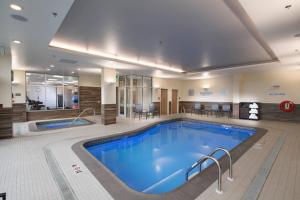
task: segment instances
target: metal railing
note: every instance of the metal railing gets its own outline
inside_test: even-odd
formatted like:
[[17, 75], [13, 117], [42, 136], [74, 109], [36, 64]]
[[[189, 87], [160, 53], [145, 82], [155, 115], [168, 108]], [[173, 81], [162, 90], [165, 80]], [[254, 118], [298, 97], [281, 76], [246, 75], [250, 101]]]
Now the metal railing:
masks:
[[75, 123], [76, 120], [80, 119], [80, 118], [85, 112], [89, 111], [93, 111], [94, 119], [95, 123], [96, 121], [96, 113], [94, 108], [87, 108], [83, 110], [70, 124], [70, 126], [74, 123]]
[[[221, 151], [226, 152], [224, 153], [228, 156], [229, 162], [229, 177], [228, 175], [227, 180], [232, 181], [233, 181], [233, 176], [232, 163], [232, 159], [231, 155], [229, 151], [223, 148], [216, 148], [212, 153], [207, 156], [211, 156], [212, 157], [213, 155], [219, 151]], [[200, 173], [201, 171], [201, 164], [200, 166]]]
[[[199, 165], [201, 166], [203, 162], [204, 162], [209, 159], [210, 159], [215, 162], [218, 168], [218, 187], [216, 191], [216, 192], [221, 194], [223, 193], [222, 188], [222, 170], [218, 161], [216, 158], [209, 156], [203, 156], [200, 160], [195, 163], [187, 170], [186, 175], [186, 181], [190, 180], [189, 179], [189, 173]], [[201, 168], [200, 169], [201, 171]]]
[[0, 193], [0, 200], [6, 200], [6, 193]]
[[208, 155], [204, 156], [190, 167], [190, 168], [187, 169], [185, 178], [187, 182], [189, 180], [189, 176], [190, 172], [198, 166], [199, 166], [199, 174], [202, 170], [202, 167], [201, 167], [204, 162], [208, 160], [211, 160], [216, 163], [216, 164], [218, 168], [218, 186], [216, 190], [217, 193], [221, 194], [223, 193], [222, 188], [222, 170], [219, 161], [215, 158], [213, 157], [216, 152], [223, 151], [228, 156], [229, 160], [229, 175], [226, 180], [233, 181], [233, 174], [232, 163], [232, 159], [231, 155], [229, 151], [223, 148], [216, 148], [213, 152]]

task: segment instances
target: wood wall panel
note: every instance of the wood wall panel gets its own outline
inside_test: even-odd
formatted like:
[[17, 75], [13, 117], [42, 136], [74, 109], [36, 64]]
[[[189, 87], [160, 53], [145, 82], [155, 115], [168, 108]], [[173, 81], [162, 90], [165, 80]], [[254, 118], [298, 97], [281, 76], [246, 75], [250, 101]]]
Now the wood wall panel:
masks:
[[18, 104], [13, 104], [13, 107], [12, 108], [14, 116], [13, 117], [13, 122], [26, 122], [27, 120], [26, 108], [26, 104], [24, 103], [16, 103]]
[[79, 110], [77, 109], [73, 110], [53, 110], [41, 111], [37, 111], [27, 112], [27, 120], [29, 121], [42, 120], [51, 119], [68, 118], [74, 117], [78, 116], [79, 112]]
[[295, 111], [290, 113], [286, 113], [280, 110], [279, 108], [279, 104], [269, 103], [261, 103], [261, 119], [266, 120], [286, 121], [289, 122], [300, 122], [300, 104], [298, 104], [296, 105], [296, 109]]
[[102, 109], [101, 107], [102, 113], [102, 114], [101, 118], [102, 122], [104, 125], [115, 124], [116, 122], [117, 106], [116, 104], [102, 104]]
[[12, 117], [13, 115], [12, 108], [1, 108], [0, 111], [0, 139], [11, 138], [13, 134], [12, 127]]
[[[79, 89], [79, 98], [80, 110], [82, 111], [87, 108], [94, 108], [96, 112], [96, 114], [101, 114], [101, 88], [99, 87], [92, 87], [80, 86]], [[88, 111], [86, 115], [90, 115], [94, 113], [92, 111]]]

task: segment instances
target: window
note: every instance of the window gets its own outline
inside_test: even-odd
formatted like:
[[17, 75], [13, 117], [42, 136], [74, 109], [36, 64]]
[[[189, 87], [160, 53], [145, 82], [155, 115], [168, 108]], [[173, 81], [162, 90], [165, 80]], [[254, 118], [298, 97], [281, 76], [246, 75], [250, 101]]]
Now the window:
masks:
[[119, 114], [128, 117], [130, 117], [134, 109], [137, 105], [142, 106], [143, 110], [148, 110], [150, 105], [152, 102], [152, 78], [150, 77], [134, 75], [128, 75], [124, 76], [120, 76], [119, 79]]
[[78, 77], [68, 76], [55, 75], [35, 73], [26, 73], [26, 90], [27, 106], [27, 110], [43, 110], [66, 109], [79, 109], [78, 90]]

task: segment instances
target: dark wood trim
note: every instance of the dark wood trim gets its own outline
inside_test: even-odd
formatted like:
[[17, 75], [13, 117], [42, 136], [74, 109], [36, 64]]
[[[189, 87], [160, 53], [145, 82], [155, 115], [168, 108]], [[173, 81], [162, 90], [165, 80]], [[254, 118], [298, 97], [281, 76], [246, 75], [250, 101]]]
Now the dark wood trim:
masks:
[[51, 110], [39, 111], [35, 111], [27, 112], [27, 120], [30, 121], [41, 120], [54, 119], [69, 118], [78, 116], [79, 112], [79, 110], [77, 109], [73, 110]]
[[12, 108], [13, 110], [14, 115], [13, 118], [13, 122], [26, 122], [27, 120], [26, 107], [26, 103], [15, 103]]
[[[96, 114], [101, 114], [101, 87], [94, 87], [80, 86], [79, 89], [79, 99], [80, 111], [82, 111], [87, 108], [91, 108], [95, 109]], [[94, 113], [92, 111], [88, 111], [84, 116], [91, 115]]]
[[13, 113], [12, 108], [4, 108], [0, 109], [0, 139], [2, 139], [11, 138], [13, 135], [12, 125], [12, 121]]
[[177, 114], [178, 112], [177, 108], [178, 102], [178, 90], [176, 89], [172, 89], [172, 100], [171, 109], [172, 107], [171, 112], [173, 114]]
[[117, 104], [102, 104], [102, 115], [101, 119], [103, 124], [105, 125], [114, 124], [116, 123], [117, 108]]

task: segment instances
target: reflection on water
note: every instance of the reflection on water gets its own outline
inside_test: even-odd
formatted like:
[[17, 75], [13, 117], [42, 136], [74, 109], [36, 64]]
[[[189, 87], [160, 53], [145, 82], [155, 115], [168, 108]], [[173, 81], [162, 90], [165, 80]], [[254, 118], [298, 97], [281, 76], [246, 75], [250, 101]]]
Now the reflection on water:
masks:
[[[155, 194], [171, 191], [185, 182], [185, 175], [186, 169], [203, 156], [208, 154], [218, 147], [222, 147], [230, 150], [254, 134], [253, 130], [237, 128], [219, 125], [186, 121], [178, 121], [174, 122], [164, 123], [150, 128], [138, 135], [123, 138], [113, 141], [88, 147], [88, 151], [90, 152], [125, 183], [130, 187], [138, 191]], [[202, 169], [210, 165], [211, 161], [207, 161], [202, 165]], [[218, 152], [215, 156], [221, 157], [224, 153]], [[192, 173], [198, 172], [199, 168], [193, 171]]]

